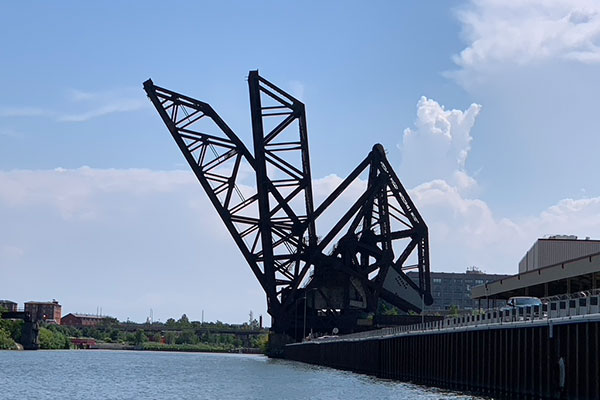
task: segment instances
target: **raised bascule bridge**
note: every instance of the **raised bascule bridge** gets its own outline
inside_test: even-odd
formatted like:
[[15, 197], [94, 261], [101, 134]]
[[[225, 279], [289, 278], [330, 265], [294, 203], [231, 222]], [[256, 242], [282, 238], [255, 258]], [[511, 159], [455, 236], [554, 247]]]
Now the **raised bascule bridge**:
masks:
[[[468, 314], [376, 330], [369, 324], [382, 299], [405, 312], [420, 312], [425, 305], [431, 305], [428, 236], [426, 224], [394, 172], [381, 145], [377, 143], [362, 162], [315, 208], [314, 204], [304, 103], [258, 75], [254, 70], [248, 75], [253, 145], [252, 153], [209, 104], [155, 85], [150, 79], [144, 83], [144, 88], [266, 294], [268, 311], [272, 318], [270, 355], [383, 377], [513, 399], [600, 399], [600, 291], [595, 282], [600, 282], [600, 252], [489, 284], [494, 288], [514, 291], [522, 277], [534, 289], [558, 274], [569, 282], [571, 275], [592, 283], [593, 290], [568, 299], [551, 299], [543, 304], [521, 308], [479, 310]], [[419, 271], [415, 283], [404, 273], [411, 268]], [[318, 333], [319, 338], [305, 341], [308, 332]], [[487, 284], [478, 291], [488, 293]]]
[[[428, 238], [427, 226], [387, 159], [382, 145], [377, 144], [340, 185], [315, 208], [314, 204], [305, 107], [303, 103], [259, 75], [258, 71], [250, 71], [248, 76], [253, 146], [252, 153], [209, 104], [156, 85], [150, 80], [144, 82], [144, 89], [266, 294], [268, 311], [272, 318], [271, 344], [302, 340], [308, 333], [350, 333], [363, 330], [382, 299], [403, 311], [420, 312], [423, 306], [431, 304]], [[318, 234], [329, 211], [340, 208], [340, 204], [358, 184], [363, 191], [332, 226]], [[405, 273], [407, 269], [418, 270], [418, 283], [413, 282]]]

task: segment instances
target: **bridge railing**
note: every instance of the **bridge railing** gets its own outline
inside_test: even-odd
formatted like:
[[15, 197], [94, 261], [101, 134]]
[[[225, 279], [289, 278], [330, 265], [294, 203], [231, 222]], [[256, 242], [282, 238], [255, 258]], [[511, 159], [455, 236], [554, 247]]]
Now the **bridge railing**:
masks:
[[557, 299], [544, 303], [540, 306], [506, 307], [484, 310], [477, 312], [450, 317], [446, 317], [442, 320], [403, 326], [391, 327], [345, 335], [338, 337], [328, 337], [316, 339], [320, 341], [332, 341], [342, 339], [350, 339], [373, 338], [418, 332], [441, 330], [452, 330], [457, 328], [496, 325], [500, 325], [539, 321], [583, 315], [600, 314], [600, 292], [595, 291], [590, 295]]

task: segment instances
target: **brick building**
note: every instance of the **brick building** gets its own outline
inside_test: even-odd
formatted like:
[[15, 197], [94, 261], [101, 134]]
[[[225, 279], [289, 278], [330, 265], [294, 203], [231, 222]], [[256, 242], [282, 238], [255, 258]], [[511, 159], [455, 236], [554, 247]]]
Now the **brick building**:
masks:
[[61, 322], [62, 308], [58, 301], [54, 300], [50, 302], [34, 302], [36, 301], [25, 302], [24, 307], [25, 312], [29, 312], [33, 320], [40, 320], [52, 323], [60, 324]]
[[83, 314], [78, 314], [70, 313], [61, 318], [61, 325], [70, 326], [82, 327], [87, 326], [94, 326], [101, 325], [105, 321], [106, 317], [102, 316]]
[[0, 308], [4, 308], [7, 311], [12, 312], [16, 312], [17, 310], [17, 303], [14, 302], [9, 300], [0, 300]]

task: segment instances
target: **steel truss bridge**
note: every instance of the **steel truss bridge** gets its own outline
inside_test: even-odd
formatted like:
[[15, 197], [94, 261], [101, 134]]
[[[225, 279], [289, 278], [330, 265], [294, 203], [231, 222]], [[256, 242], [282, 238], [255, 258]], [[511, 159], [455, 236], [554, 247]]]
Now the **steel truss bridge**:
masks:
[[[268, 311], [272, 318], [272, 331], [298, 339], [308, 331], [349, 333], [360, 330], [369, 315], [373, 315], [382, 299], [404, 311], [420, 312], [424, 304], [431, 304], [429, 269], [428, 228], [387, 159], [382, 145], [376, 144], [367, 156], [318, 206], [314, 205], [305, 108], [303, 103], [259, 75], [258, 71], [250, 71], [248, 77], [253, 145], [252, 153], [209, 104], [155, 85], [151, 80], [144, 82], [144, 89], [266, 294]], [[356, 185], [362, 189], [352, 204], [322, 236], [317, 236], [317, 225]], [[419, 281], [415, 284], [404, 272], [408, 269], [418, 269]]]

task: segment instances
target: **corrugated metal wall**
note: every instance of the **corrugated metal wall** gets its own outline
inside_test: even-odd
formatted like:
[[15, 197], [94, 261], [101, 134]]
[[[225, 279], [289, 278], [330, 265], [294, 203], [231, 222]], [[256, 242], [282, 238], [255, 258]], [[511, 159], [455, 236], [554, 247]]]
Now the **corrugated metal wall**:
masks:
[[550, 239], [538, 239], [532, 247], [521, 260], [519, 264], [519, 273], [521, 273], [560, 263], [577, 258], [600, 252], [600, 241], [590, 240], [572, 240]]

